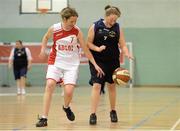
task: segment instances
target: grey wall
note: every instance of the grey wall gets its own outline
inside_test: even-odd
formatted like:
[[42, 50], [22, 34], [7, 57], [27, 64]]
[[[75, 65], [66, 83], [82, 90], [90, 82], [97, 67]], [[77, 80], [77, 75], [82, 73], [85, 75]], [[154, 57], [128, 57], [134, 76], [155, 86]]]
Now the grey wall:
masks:
[[[80, 26], [86, 38], [88, 27], [95, 21], [104, 15], [104, 6], [108, 4], [115, 5], [119, 7], [122, 12], [122, 16], [118, 21], [124, 29], [126, 40], [133, 43], [133, 47], [135, 59], [135, 85], [180, 85], [180, 25], [180, 0], [70, 0], [69, 2], [71, 6], [76, 8], [79, 13], [79, 19], [77, 24]], [[19, 6], [20, 0], [0, 0], [0, 42], [11, 42], [17, 39], [22, 39], [28, 42], [40, 42], [43, 35], [49, 26], [60, 21], [60, 17], [58, 14], [36, 15], [38, 14], [20, 15], [19, 12]], [[88, 66], [82, 66], [80, 72], [80, 77], [79, 82], [82, 86], [88, 83], [89, 75]], [[29, 79], [34, 85], [38, 85], [42, 84], [41, 79], [44, 78], [45, 73], [40, 73], [43, 75], [39, 77], [39, 81], [33, 77], [33, 73], [42, 70], [42, 67], [34, 67], [30, 73], [29, 71]], [[13, 80], [12, 74], [7, 76], [9, 77], [0, 76], [0, 84], [5, 83], [7, 78], [8, 78], [11, 84]]]
[[[69, 0], [70, 6], [76, 8], [79, 13], [79, 18], [78, 25], [83, 28], [87, 28], [96, 20], [100, 17], [104, 15], [104, 7], [108, 4], [114, 5], [119, 7], [122, 12], [121, 22], [124, 27], [146, 28], [155, 27], [159, 28], [170, 27], [180, 27], [180, 0]], [[26, 27], [33, 28], [46, 28], [52, 24], [59, 21], [60, 19], [59, 14], [41, 15], [35, 15], [31, 14], [27, 15], [19, 15], [19, 10], [20, 0], [0, 0], [0, 28], [28, 28]]]
[[54, 15], [45, 15], [47, 16], [37, 14], [33, 14], [23, 15], [19, 14], [19, 12], [20, 0], [0, 0], [0, 28], [46, 28], [55, 22], [57, 22], [61, 19], [60, 18], [58, 14]]

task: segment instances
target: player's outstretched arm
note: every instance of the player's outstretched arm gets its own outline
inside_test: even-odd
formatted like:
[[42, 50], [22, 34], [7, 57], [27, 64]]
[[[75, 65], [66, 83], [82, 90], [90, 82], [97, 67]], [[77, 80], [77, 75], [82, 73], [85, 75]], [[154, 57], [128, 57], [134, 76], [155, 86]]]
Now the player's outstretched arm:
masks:
[[129, 59], [134, 59], [132, 55], [133, 54], [130, 54], [126, 44], [124, 34], [121, 28], [120, 30], [120, 37], [119, 41], [120, 47], [124, 55]]
[[93, 55], [92, 55], [84, 41], [82, 32], [80, 31], [79, 30], [78, 38], [80, 45], [84, 52], [86, 56], [94, 66], [97, 71], [97, 76], [102, 77], [103, 74], [104, 76], [104, 73], [102, 69], [98, 66], [94, 59]]
[[53, 26], [51, 26], [45, 34], [42, 39], [41, 50], [39, 56], [39, 57], [43, 59], [47, 56], [46, 52], [47, 44], [49, 39], [52, 38], [53, 28]]

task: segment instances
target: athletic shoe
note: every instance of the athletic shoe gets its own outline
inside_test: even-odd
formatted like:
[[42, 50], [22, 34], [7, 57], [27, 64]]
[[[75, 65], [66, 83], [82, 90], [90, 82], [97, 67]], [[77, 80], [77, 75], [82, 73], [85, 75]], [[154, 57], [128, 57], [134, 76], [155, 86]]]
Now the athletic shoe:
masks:
[[17, 95], [20, 95], [21, 93], [21, 88], [17, 88]]
[[44, 127], [48, 125], [47, 122], [47, 118], [37, 118], [40, 120], [36, 123], [36, 127]]
[[96, 125], [97, 121], [97, 118], [95, 113], [93, 113], [90, 115], [89, 124], [92, 125]]
[[111, 122], [118, 122], [117, 114], [115, 110], [112, 110], [110, 113]]
[[25, 89], [22, 89], [21, 92], [22, 95], [25, 95], [26, 93]]
[[74, 121], [75, 120], [75, 116], [73, 112], [71, 111], [70, 107], [66, 108], [65, 109], [63, 105], [63, 109], [65, 112], [67, 117], [70, 121]]

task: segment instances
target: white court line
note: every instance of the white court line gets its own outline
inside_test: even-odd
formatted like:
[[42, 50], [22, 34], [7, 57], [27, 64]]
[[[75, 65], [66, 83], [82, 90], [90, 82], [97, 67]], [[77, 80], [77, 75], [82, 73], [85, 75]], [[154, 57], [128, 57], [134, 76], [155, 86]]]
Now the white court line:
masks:
[[[43, 96], [45, 94], [43, 93], [27, 93], [24, 95], [21, 96]], [[0, 93], [0, 96], [20, 96], [22, 95], [18, 95], [15, 93]], [[53, 96], [61, 96], [61, 93], [53, 93]]]
[[180, 122], [180, 117], [172, 127], [170, 130], [170, 131], [174, 131], [174, 130], [178, 125]]
[[[18, 95], [15, 93], [0, 93], [0, 96], [20, 96], [22, 95]], [[27, 94], [23, 96], [43, 96], [45, 94], [41, 93], [29, 93], [31, 94], [27, 93]], [[54, 93], [54, 95], [55, 95], [55, 94]]]

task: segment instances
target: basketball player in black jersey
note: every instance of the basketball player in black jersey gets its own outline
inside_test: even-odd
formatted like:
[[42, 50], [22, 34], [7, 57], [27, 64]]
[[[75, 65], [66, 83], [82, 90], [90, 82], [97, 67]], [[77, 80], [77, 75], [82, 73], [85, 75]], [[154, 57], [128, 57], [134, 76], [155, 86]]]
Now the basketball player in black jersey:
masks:
[[105, 18], [97, 21], [91, 26], [88, 32], [88, 35], [87, 44], [91, 51], [93, 55], [95, 60], [101, 68], [104, 71], [105, 75], [101, 77], [96, 76], [97, 73], [94, 67], [90, 61], [89, 63], [91, 75], [91, 78], [89, 83], [93, 86], [92, 90], [91, 99], [91, 112], [90, 119], [89, 121], [90, 125], [94, 125], [97, 123], [97, 119], [96, 115], [97, 107], [99, 102], [101, 86], [103, 86], [105, 82], [107, 82], [108, 92], [109, 90], [110, 110], [111, 108], [110, 114], [111, 122], [118, 122], [118, 119], [117, 114], [115, 109], [116, 101], [116, 91], [115, 84], [112, 79], [112, 75], [114, 70], [119, 67], [120, 67], [120, 63], [119, 59], [120, 55], [119, 47], [121, 48], [122, 52], [126, 57], [130, 59], [134, 57], [130, 54], [126, 45], [124, 35], [122, 29], [121, 29], [119, 24], [115, 21], [119, 18], [121, 14], [120, 10], [116, 7], [107, 5], [105, 8]]

